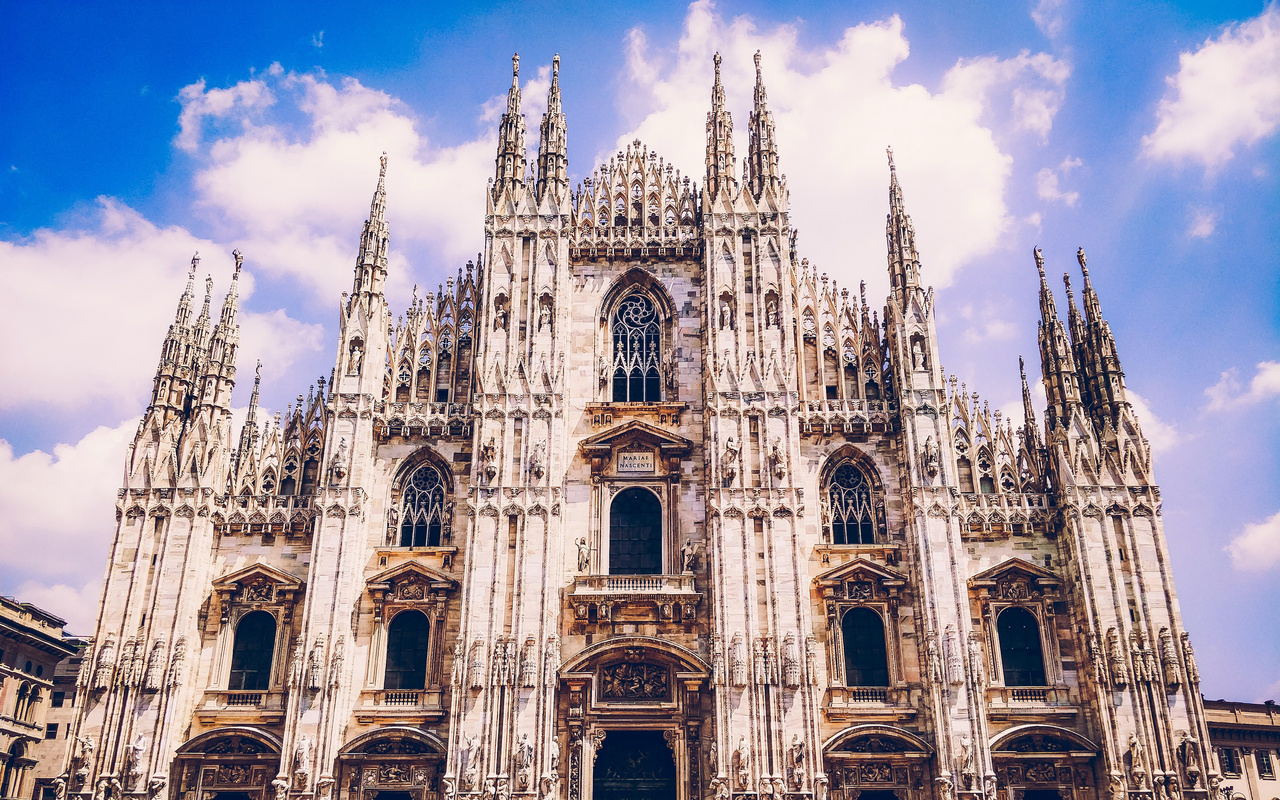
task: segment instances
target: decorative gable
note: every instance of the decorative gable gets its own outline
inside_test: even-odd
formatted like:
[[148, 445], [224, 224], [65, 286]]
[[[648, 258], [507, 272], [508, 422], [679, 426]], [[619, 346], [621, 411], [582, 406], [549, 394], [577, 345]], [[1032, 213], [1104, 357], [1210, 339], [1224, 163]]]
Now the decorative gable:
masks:
[[387, 605], [428, 605], [442, 609], [447, 595], [459, 586], [454, 579], [415, 560], [411, 560], [372, 576], [367, 582], [367, 588], [375, 604], [375, 620], [381, 620]]
[[1015, 601], [1055, 594], [1062, 580], [1053, 572], [1020, 558], [1011, 558], [969, 578], [969, 586], [984, 595], [1003, 600]]
[[820, 574], [813, 581], [821, 589], [825, 599], [869, 600], [896, 597], [902, 587], [906, 585], [906, 577], [900, 573], [865, 558], [859, 557]]
[[690, 440], [639, 420], [632, 420], [624, 424], [601, 432], [585, 439], [579, 445], [580, 452], [591, 464], [593, 480], [598, 480], [606, 471], [625, 476], [634, 476], [666, 474], [670, 480], [678, 481], [680, 473], [680, 460], [691, 453], [693, 444]]

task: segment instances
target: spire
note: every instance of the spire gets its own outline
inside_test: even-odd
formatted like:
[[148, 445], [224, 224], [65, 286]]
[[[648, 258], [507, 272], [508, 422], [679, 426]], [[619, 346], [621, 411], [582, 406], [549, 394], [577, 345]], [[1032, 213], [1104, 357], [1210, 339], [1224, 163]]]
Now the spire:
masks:
[[1042, 252], [1037, 246], [1033, 251], [1040, 280], [1040, 296], [1041, 318], [1038, 328], [1038, 336], [1041, 353], [1042, 369], [1048, 404], [1047, 413], [1048, 423], [1050, 430], [1066, 426], [1073, 408], [1080, 403], [1079, 385], [1072, 345], [1062, 321], [1058, 318], [1052, 295], [1047, 283]]
[[385, 281], [388, 259], [389, 227], [386, 221], [386, 192], [385, 181], [388, 162], [387, 153], [383, 152], [380, 158], [379, 178], [372, 198], [370, 214], [362, 230], [360, 249], [355, 270], [351, 302], [362, 296], [381, 294], [383, 282]]
[[236, 476], [237, 484], [242, 477], [242, 471], [248, 467], [251, 461], [252, 455], [256, 452], [259, 435], [259, 429], [257, 418], [262, 362], [258, 360], [255, 371], [255, 379], [246, 417], [241, 430], [238, 446], [233, 458], [232, 471]]
[[1077, 357], [1081, 369], [1085, 402], [1100, 431], [1105, 427], [1104, 422], [1108, 421], [1115, 427], [1122, 407], [1127, 405], [1123, 374], [1114, 338], [1101, 311], [1099, 298], [1091, 280], [1085, 252], [1082, 247], [1077, 250], [1077, 258], [1084, 278], [1083, 301], [1084, 311], [1078, 334], [1076, 325], [1071, 326], [1076, 339]]
[[183, 294], [180, 299], [177, 311], [175, 315], [175, 326], [186, 326], [190, 319], [191, 307], [194, 295], [195, 277], [200, 261], [198, 250], [192, 258], [186, 286]]
[[910, 216], [906, 213], [902, 189], [898, 180], [891, 146], [886, 149], [890, 173], [889, 208], [886, 221], [886, 232], [888, 255], [888, 265], [892, 289], [899, 301], [900, 307], [905, 309], [908, 290], [919, 287], [919, 262], [914, 240], [914, 229]]
[[748, 160], [751, 172], [750, 183], [753, 196], [758, 200], [766, 190], [777, 191], [780, 185], [775, 129], [772, 115], [767, 108], [766, 90], [762, 79], [761, 62], [761, 55], [758, 50], [754, 56], [756, 75], [753, 110], [749, 118], [749, 147]]
[[560, 63], [559, 55], [555, 54], [552, 61], [552, 76], [547, 103], [547, 110], [543, 115], [540, 130], [538, 161], [537, 192], [539, 200], [544, 198], [549, 187], [558, 196], [567, 185], [567, 127], [562, 107], [558, 75]]
[[241, 274], [243, 262], [243, 256], [237, 248], [233, 253], [235, 265], [231, 283], [224, 301], [219, 324], [220, 327], [234, 325], [238, 311], [238, 282]]
[[520, 92], [518, 80], [519, 70], [519, 57], [517, 53], [512, 58], [513, 68], [513, 79], [508, 95], [507, 107], [500, 121], [497, 151], [495, 181], [493, 190], [495, 201], [504, 190], [522, 186], [526, 171], [525, 136], [526, 128], [523, 116], [520, 110]]
[[1038, 429], [1035, 412], [1032, 402], [1031, 395], [1026, 375], [1023, 357], [1019, 355], [1019, 364], [1024, 412], [1024, 423], [1028, 445], [1036, 444], [1038, 447]]
[[726, 107], [726, 100], [720, 72], [721, 56], [717, 51], [714, 56], [714, 80], [711, 110], [707, 116], [706, 188], [711, 197], [715, 197], [723, 189], [732, 190], [735, 184], [733, 172], [734, 164], [734, 151], [732, 139], [732, 118]]

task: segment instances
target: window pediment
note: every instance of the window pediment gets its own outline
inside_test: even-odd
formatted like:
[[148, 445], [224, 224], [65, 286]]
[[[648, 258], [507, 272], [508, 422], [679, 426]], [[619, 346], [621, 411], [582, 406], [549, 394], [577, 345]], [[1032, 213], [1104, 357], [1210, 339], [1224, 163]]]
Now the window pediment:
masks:
[[1020, 558], [1011, 558], [969, 578], [970, 587], [987, 595], [1001, 599], [1015, 601], [1055, 594], [1061, 582], [1060, 578], [1053, 572]]
[[376, 574], [367, 580], [366, 585], [375, 605], [375, 618], [382, 619], [384, 607], [389, 604], [434, 606], [435, 610], [442, 611], [446, 595], [456, 589], [458, 585], [454, 579], [417, 561], [412, 560]]
[[593, 478], [609, 471], [622, 475], [641, 475], [647, 472], [643, 468], [629, 473], [625, 468], [629, 465], [644, 468], [645, 462], [644, 453], [652, 453], [653, 469], [646, 473], [651, 475], [664, 474], [678, 476], [680, 472], [680, 460], [692, 452], [693, 441], [639, 420], [632, 420], [621, 425], [601, 432], [585, 439], [579, 445], [580, 452], [591, 464]]
[[814, 583], [823, 590], [824, 597], [850, 597], [856, 599], [874, 599], [878, 589], [881, 597], [896, 595], [900, 588], [906, 585], [905, 575], [867, 559], [859, 557], [820, 574], [814, 578]]
[[266, 564], [257, 563], [215, 579], [212, 583], [213, 588], [225, 604], [230, 602], [259, 603], [288, 603], [303, 589], [303, 582], [291, 574]]

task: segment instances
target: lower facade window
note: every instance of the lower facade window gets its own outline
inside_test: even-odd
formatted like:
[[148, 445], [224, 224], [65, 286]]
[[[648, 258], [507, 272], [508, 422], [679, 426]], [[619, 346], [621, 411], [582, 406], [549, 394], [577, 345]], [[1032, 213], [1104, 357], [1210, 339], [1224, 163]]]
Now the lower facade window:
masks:
[[392, 620], [388, 629], [386, 666], [384, 688], [388, 690], [419, 690], [425, 688], [426, 678], [430, 624], [425, 614], [420, 611], [411, 609], [399, 612]]
[[845, 669], [845, 682], [847, 686], [866, 687], [883, 687], [889, 685], [886, 643], [884, 623], [880, 615], [870, 608], [858, 607], [845, 612], [841, 622], [841, 629]]
[[649, 575], [662, 573], [662, 511], [660, 501], [652, 491], [644, 488], [632, 488], [620, 492], [614, 499], [610, 507], [609, 552], [609, 575]]
[[1004, 609], [997, 618], [997, 632], [999, 640], [1005, 686], [1046, 686], [1046, 678], [1039, 626], [1036, 616], [1027, 609], [1015, 606]]
[[266, 611], [254, 611], [244, 616], [236, 627], [228, 689], [232, 691], [266, 691], [269, 685], [275, 641], [276, 625], [274, 617]]
[[1259, 776], [1266, 779], [1274, 779], [1275, 775], [1272, 759], [1272, 755], [1270, 750], [1256, 750], [1255, 755]]
[[1234, 748], [1222, 748], [1220, 752], [1220, 758], [1222, 770], [1224, 775], [1233, 776], [1239, 776], [1241, 773], [1241, 762], [1239, 751]]

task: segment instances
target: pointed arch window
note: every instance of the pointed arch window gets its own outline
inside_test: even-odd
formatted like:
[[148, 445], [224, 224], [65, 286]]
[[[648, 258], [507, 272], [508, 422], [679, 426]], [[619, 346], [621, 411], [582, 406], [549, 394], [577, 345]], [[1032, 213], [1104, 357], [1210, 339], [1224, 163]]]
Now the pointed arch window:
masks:
[[889, 685], [889, 677], [884, 623], [879, 613], [869, 607], [855, 607], [846, 612], [841, 621], [841, 631], [845, 670], [845, 685], [850, 686], [880, 687]]
[[609, 575], [649, 575], [662, 573], [662, 517], [661, 503], [651, 490], [636, 487], [620, 492], [614, 499], [610, 507], [609, 527]]
[[266, 691], [269, 687], [276, 631], [276, 620], [269, 612], [258, 610], [245, 615], [237, 624], [232, 652], [230, 676], [228, 690]]
[[1035, 615], [1027, 609], [1019, 606], [1012, 606], [1003, 610], [996, 619], [1005, 686], [1046, 686], [1046, 679], [1039, 624]]
[[661, 400], [660, 362], [661, 344], [661, 323], [655, 304], [649, 297], [637, 293], [626, 297], [619, 304], [612, 318], [613, 378], [612, 398], [614, 402], [657, 402]]
[[863, 469], [852, 461], [845, 461], [836, 467], [830, 476], [825, 487], [829, 518], [831, 542], [835, 544], [872, 544], [876, 542], [879, 525], [878, 514], [871, 483]]
[[388, 627], [387, 654], [384, 688], [388, 690], [420, 690], [425, 689], [430, 628], [429, 620], [420, 610], [408, 609], [396, 614]]
[[438, 469], [433, 464], [422, 464], [407, 480], [403, 489], [400, 514], [400, 547], [440, 547], [445, 515], [445, 484]]

